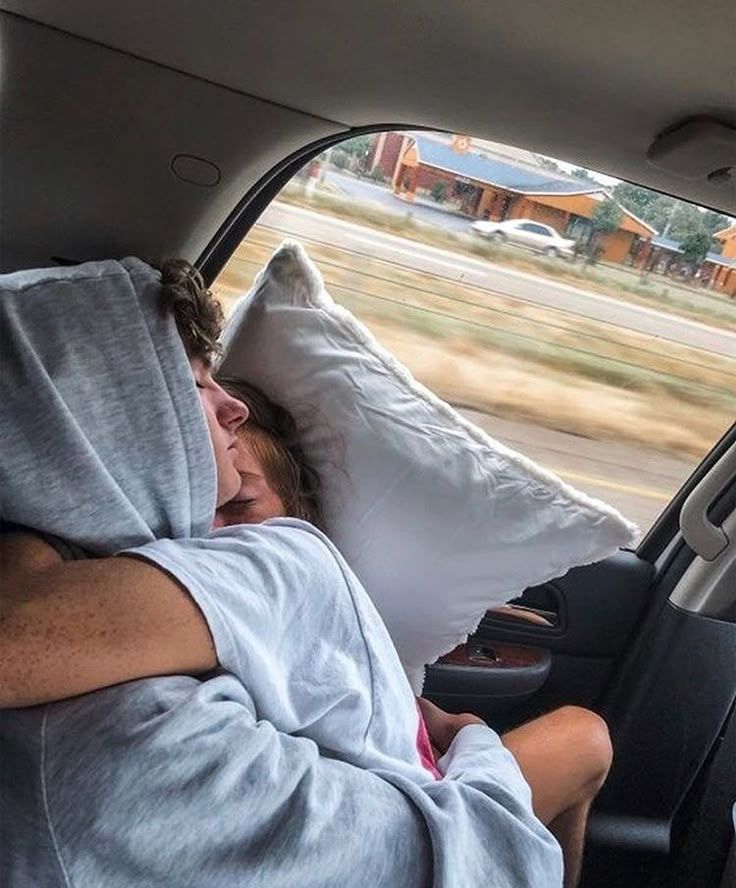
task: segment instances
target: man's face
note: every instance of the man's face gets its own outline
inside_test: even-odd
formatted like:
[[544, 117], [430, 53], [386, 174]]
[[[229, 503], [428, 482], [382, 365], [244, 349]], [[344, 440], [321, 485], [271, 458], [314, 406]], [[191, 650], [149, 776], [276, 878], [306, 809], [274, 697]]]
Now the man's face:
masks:
[[228, 394], [213, 380], [210, 368], [200, 358], [192, 358], [190, 363], [206, 418], [215, 457], [217, 477], [217, 507], [228, 501], [238, 493], [241, 483], [236, 464], [238, 458], [236, 430], [248, 418], [248, 409], [244, 404]]

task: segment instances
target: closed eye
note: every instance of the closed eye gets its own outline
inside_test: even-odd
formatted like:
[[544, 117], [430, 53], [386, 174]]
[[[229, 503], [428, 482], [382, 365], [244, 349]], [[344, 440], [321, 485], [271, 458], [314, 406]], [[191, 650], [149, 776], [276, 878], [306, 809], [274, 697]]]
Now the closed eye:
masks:
[[223, 504], [220, 508], [221, 510], [226, 509], [238, 507], [250, 506], [256, 503], [256, 498], [245, 498], [243, 499], [236, 499], [232, 500], [227, 503]]

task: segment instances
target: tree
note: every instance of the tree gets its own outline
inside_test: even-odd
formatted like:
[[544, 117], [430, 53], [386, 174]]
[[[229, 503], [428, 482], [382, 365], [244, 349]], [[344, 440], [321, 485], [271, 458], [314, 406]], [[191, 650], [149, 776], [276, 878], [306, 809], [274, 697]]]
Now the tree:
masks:
[[706, 231], [712, 235], [716, 232], [726, 229], [733, 223], [727, 216], [712, 210], [707, 210], [703, 215], [703, 223]]
[[643, 220], [648, 222], [652, 214], [652, 207], [661, 196], [656, 192], [625, 182], [618, 182], [613, 189], [613, 195], [623, 206]]
[[448, 186], [448, 183], [444, 181], [437, 181], [432, 185], [431, 192], [431, 196], [433, 200], [441, 204], [445, 199]]
[[674, 206], [668, 220], [666, 231], [669, 237], [678, 242], [683, 240], [691, 235], [705, 232], [704, 221], [704, 213], [695, 206], [679, 201], [675, 201]]
[[591, 235], [585, 250], [588, 264], [594, 264], [603, 252], [602, 239], [604, 235], [617, 230], [620, 224], [623, 214], [619, 205], [613, 199], [606, 198], [597, 204], [591, 217]]
[[613, 199], [606, 198], [597, 204], [591, 218], [591, 224], [594, 234], [601, 235], [612, 232], [618, 229], [622, 219], [623, 213], [619, 205]]
[[347, 169], [360, 175], [364, 175], [367, 171], [369, 157], [376, 137], [372, 135], [361, 135], [348, 140], [341, 143], [329, 152], [331, 163], [339, 169]]
[[571, 175], [573, 177], [580, 180], [598, 185], [599, 183], [583, 168], [578, 167], [572, 170]]
[[626, 209], [658, 232], [664, 231], [677, 202], [674, 199], [651, 190], [624, 182], [616, 184], [613, 189], [613, 194], [617, 201]]
[[362, 158], [366, 157], [372, 146], [375, 136], [370, 134], [358, 136], [341, 143], [340, 148], [348, 155]]
[[349, 156], [343, 149], [334, 149], [330, 158], [330, 162], [338, 169], [342, 170], [347, 168], [349, 163]]
[[704, 230], [710, 234], [728, 227], [729, 221], [727, 217], [714, 211], [704, 211], [693, 205], [626, 182], [620, 182], [613, 187], [613, 195], [620, 204], [659, 233], [675, 240], [683, 240], [690, 235]]
[[554, 172], [563, 173], [563, 171], [557, 162], [552, 159], [547, 157], [543, 155], [536, 155], [538, 161], [541, 167]]
[[685, 237], [679, 245], [682, 252], [682, 260], [694, 266], [700, 266], [709, 251], [711, 243], [711, 236], [705, 230], [692, 232]]

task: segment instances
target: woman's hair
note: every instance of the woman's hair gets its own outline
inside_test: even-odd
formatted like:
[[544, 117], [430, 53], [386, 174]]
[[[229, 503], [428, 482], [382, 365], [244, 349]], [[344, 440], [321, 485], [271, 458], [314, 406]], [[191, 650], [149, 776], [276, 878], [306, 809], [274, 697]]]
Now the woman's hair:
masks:
[[162, 311], [172, 313], [188, 357], [201, 359], [208, 367], [219, 350], [218, 341], [224, 321], [224, 315], [219, 302], [206, 286], [202, 277], [197, 269], [184, 259], [167, 259], [158, 266], [161, 274], [160, 304]]
[[237, 433], [246, 437], [263, 469], [266, 481], [279, 497], [288, 516], [304, 519], [318, 527], [322, 528], [322, 518], [318, 497], [320, 483], [318, 474], [308, 463], [299, 442], [295, 420], [287, 410], [271, 400], [257, 388], [239, 379], [218, 375], [216, 379], [228, 393], [244, 402], [249, 407], [249, 417]]

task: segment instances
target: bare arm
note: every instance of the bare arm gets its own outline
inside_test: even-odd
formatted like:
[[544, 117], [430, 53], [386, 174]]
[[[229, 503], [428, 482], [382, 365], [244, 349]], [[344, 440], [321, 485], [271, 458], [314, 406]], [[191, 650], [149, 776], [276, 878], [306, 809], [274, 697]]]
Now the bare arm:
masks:
[[63, 563], [51, 546], [31, 535], [14, 533], [0, 539], [0, 708], [29, 706], [73, 696], [133, 679], [166, 674], [197, 674], [213, 669], [218, 661], [206, 621], [192, 599], [171, 577], [149, 563], [128, 556]]

